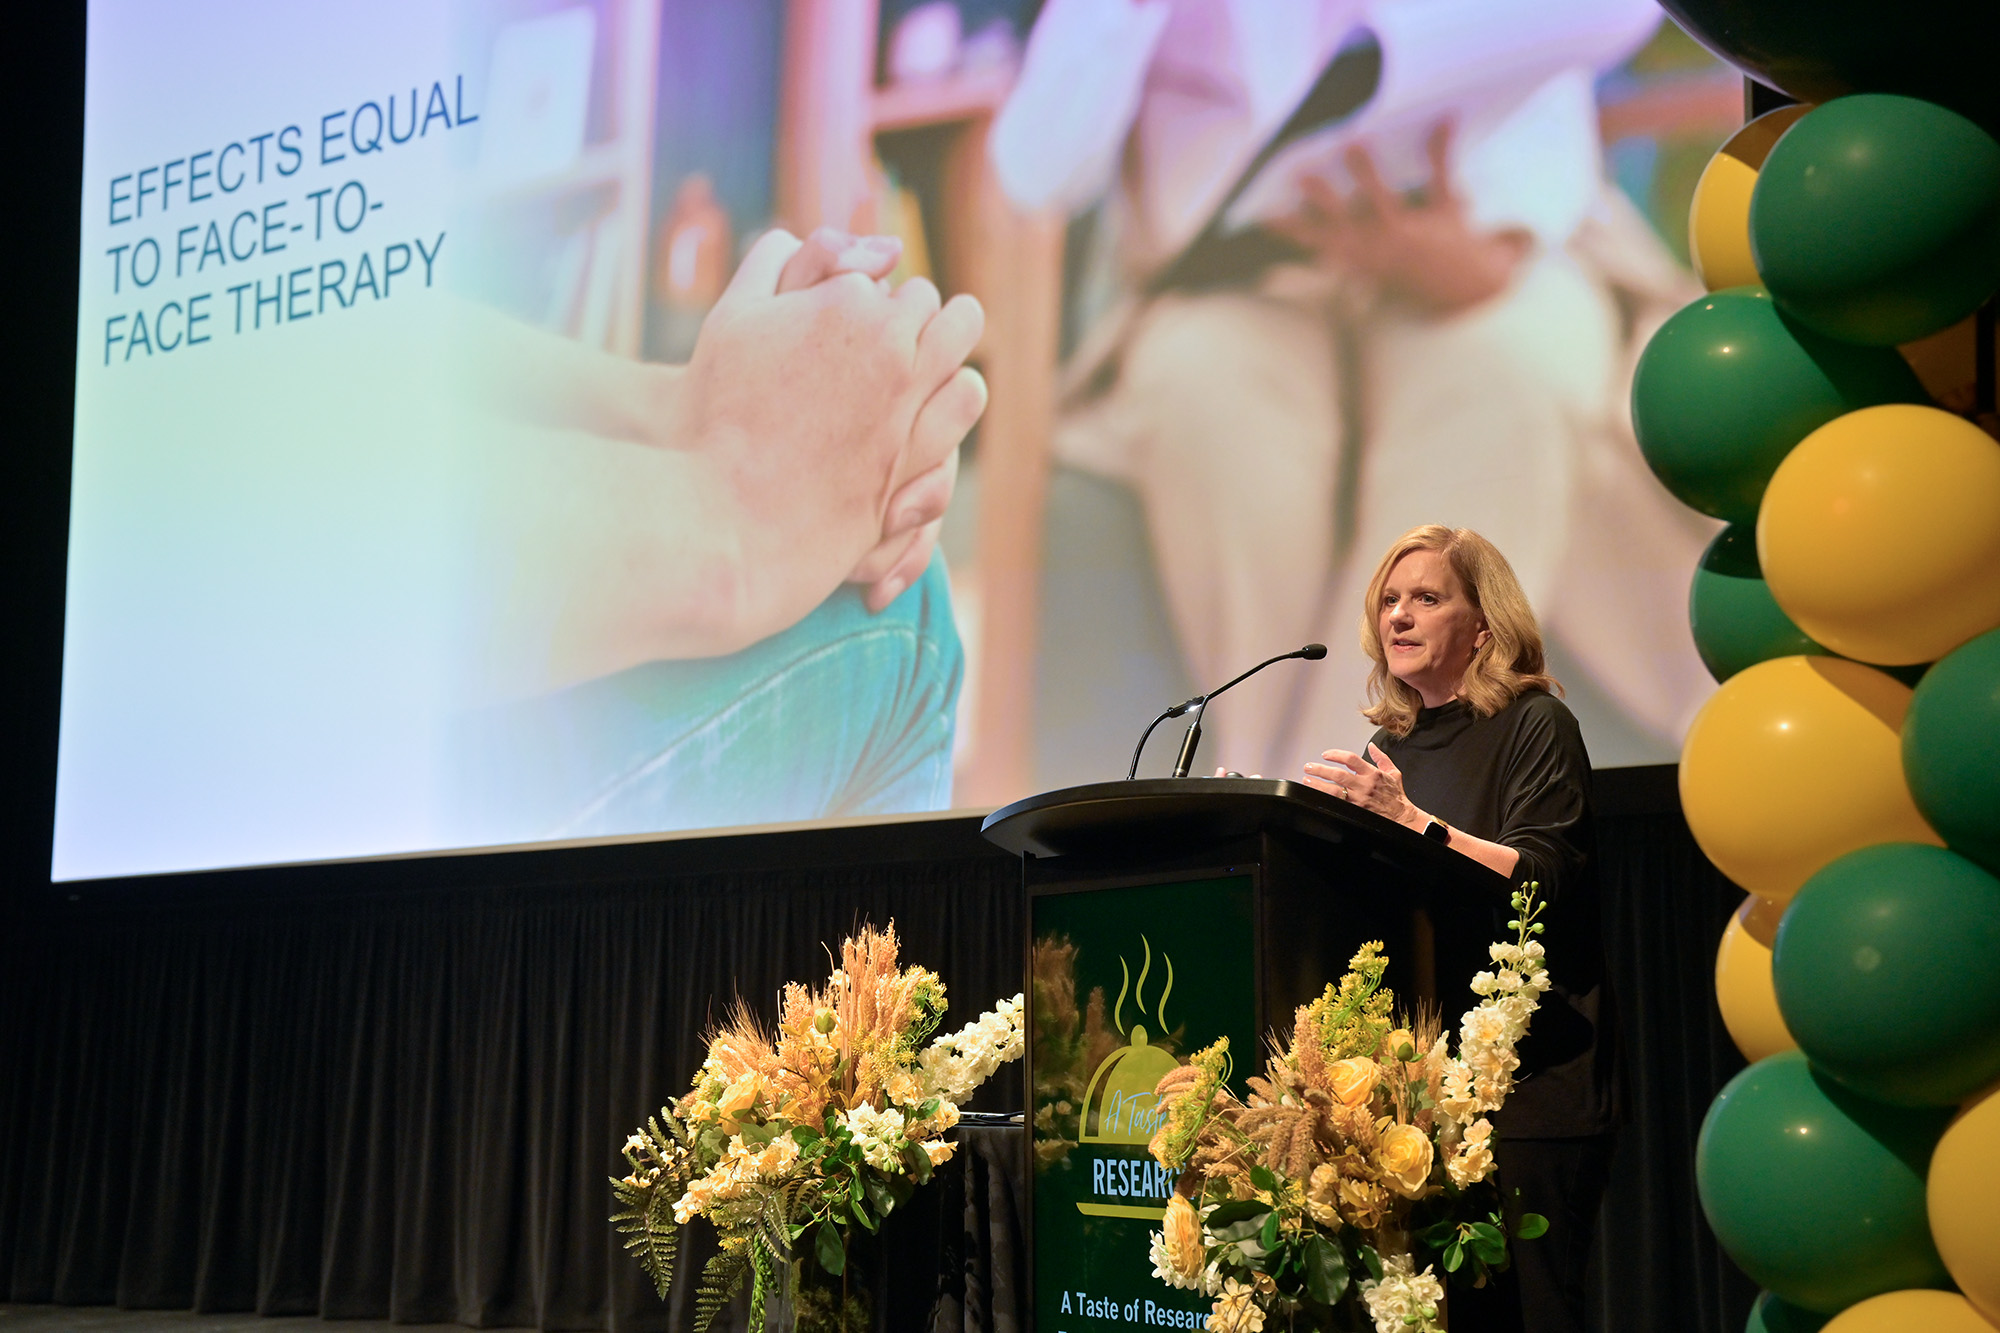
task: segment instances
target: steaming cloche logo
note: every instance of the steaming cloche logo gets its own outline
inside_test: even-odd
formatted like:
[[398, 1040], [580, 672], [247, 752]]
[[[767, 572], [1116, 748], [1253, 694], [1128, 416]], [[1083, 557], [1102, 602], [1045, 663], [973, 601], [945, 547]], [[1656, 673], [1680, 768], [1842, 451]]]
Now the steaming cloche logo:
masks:
[[1163, 1034], [1167, 1029], [1166, 1007], [1173, 988], [1173, 964], [1170, 956], [1161, 954], [1167, 977], [1154, 1007], [1148, 1011], [1144, 994], [1153, 963], [1149, 940], [1141, 934], [1143, 958], [1135, 987], [1127, 960], [1120, 955], [1122, 983], [1113, 1012], [1113, 1023], [1130, 1044], [1113, 1051], [1094, 1071], [1083, 1100], [1081, 1142], [1145, 1145], [1161, 1123], [1162, 1113], [1154, 1090], [1161, 1079], [1179, 1065], [1179, 1060], [1165, 1048], [1149, 1044], [1149, 1030], [1137, 1020], [1128, 1028], [1122, 1012], [1129, 996], [1140, 1018], [1155, 1017]]

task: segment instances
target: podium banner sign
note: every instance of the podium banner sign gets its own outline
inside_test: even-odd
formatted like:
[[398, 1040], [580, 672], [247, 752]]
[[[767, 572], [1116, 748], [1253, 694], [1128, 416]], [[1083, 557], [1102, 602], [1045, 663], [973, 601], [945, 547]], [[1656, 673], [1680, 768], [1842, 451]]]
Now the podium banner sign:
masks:
[[1161, 1078], [1198, 1051], [1226, 1035], [1236, 1066], [1246, 1072], [1257, 1065], [1256, 883], [1252, 874], [1063, 892], [1060, 885], [1037, 889], [1030, 905], [1033, 957], [1030, 1064], [1035, 1326], [1045, 1331], [1203, 1327], [1211, 1301], [1199, 1292], [1173, 1288], [1153, 1275], [1148, 1234], [1159, 1227], [1174, 1181], [1146, 1151], [1164, 1116], [1153, 1091]]

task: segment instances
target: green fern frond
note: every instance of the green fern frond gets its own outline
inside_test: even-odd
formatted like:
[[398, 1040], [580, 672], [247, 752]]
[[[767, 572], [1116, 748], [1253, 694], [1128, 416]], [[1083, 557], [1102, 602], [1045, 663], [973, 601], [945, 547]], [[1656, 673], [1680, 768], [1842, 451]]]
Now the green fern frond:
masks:
[[[679, 1228], [673, 1217], [673, 1205], [682, 1197], [695, 1174], [693, 1158], [686, 1145], [684, 1127], [664, 1107], [658, 1117], [650, 1118], [623, 1151], [633, 1170], [631, 1177], [611, 1180], [614, 1197], [623, 1207], [610, 1217], [628, 1252], [633, 1253], [664, 1301], [670, 1288], [677, 1254]], [[661, 1117], [669, 1128], [662, 1129]]]
[[787, 1209], [780, 1191], [774, 1190], [764, 1195], [756, 1212], [751, 1219], [752, 1235], [774, 1259], [789, 1260], [791, 1250]]
[[729, 1249], [716, 1253], [706, 1264], [697, 1294], [693, 1333], [706, 1333], [716, 1318], [741, 1289], [744, 1277], [751, 1270], [751, 1261], [741, 1249]]
[[653, 1281], [658, 1294], [664, 1301], [670, 1289], [677, 1252], [679, 1229], [673, 1218], [673, 1206], [685, 1187], [660, 1188], [658, 1184], [638, 1189], [613, 1180], [614, 1194], [630, 1206], [612, 1215], [610, 1220], [624, 1239], [624, 1248], [635, 1255], [642, 1269]]

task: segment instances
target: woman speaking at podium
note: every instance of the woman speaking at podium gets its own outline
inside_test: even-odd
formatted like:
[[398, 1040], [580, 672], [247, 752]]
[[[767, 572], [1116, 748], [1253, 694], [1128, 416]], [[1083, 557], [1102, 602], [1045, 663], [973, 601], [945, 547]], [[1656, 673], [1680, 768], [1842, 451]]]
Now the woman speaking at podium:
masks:
[[[1390, 545], [1369, 585], [1360, 627], [1362, 647], [1372, 661], [1365, 716], [1380, 727], [1362, 754], [1332, 748], [1304, 769], [1307, 784], [1420, 832], [1504, 876], [1511, 886], [1535, 880], [1548, 907], [1546, 942], [1554, 983], [1521, 1047], [1516, 1089], [1496, 1119], [1500, 1186], [1511, 1210], [1539, 1212], [1551, 1221], [1545, 1237], [1513, 1246], [1513, 1270], [1487, 1291], [1453, 1290], [1453, 1329], [1523, 1327], [1535, 1333], [1583, 1329], [1585, 1265], [1619, 1112], [1613, 1008], [1602, 961], [1589, 790], [1590, 766], [1577, 724], [1545, 668], [1542, 638], [1532, 609], [1506, 558], [1472, 530], [1429, 525], [1410, 530]], [[1506, 894], [1496, 893], [1489, 922], [1454, 922], [1483, 940], [1505, 937]]]

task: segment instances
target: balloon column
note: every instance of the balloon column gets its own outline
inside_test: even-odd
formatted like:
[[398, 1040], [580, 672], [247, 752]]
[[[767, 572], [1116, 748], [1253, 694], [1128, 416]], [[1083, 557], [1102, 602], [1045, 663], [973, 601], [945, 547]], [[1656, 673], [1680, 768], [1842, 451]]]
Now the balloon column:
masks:
[[[1964, 320], [2000, 291], [2000, 112], [1990, 52], [1926, 0], [1893, 11], [1846, 0], [1662, 0], [1713, 51], [1820, 104], [1790, 107], [1749, 123], [1710, 163], [1693, 200], [1693, 253], [1708, 293], [1668, 321], [1645, 349], [1633, 387], [1634, 430], [1653, 472], [1683, 502], [1729, 523], [1695, 571], [1689, 609], [1698, 650], [1721, 686], [1690, 727], [1679, 771], [1683, 809], [1702, 850], [1750, 894], [1724, 934], [1715, 971], [1723, 1020], [1751, 1065], [1716, 1097], [1696, 1154], [1701, 1201], [1716, 1234], [1738, 1265], [1765, 1288], [1749, 1327], [1853, 1333], [2000, 1329], [2000, 817], [2000, 445], [1976, 424], [1933, 405], [1897, 348]], [[1904, 50], [1932, 43], [1935, 61]]]

